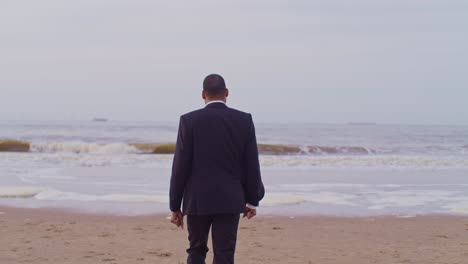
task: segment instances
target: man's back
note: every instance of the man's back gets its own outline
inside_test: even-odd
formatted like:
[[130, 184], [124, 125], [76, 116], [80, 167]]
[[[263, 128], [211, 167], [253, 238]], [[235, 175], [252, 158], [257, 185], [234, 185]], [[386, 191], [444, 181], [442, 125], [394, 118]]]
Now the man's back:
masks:
[[[185, 114], [180, 119], [179, 129], [170, 186], [170, 208], [172, 212], [171, 222], [180, 227], [184, 226], [184, 214], [187, 215], [187, 223], [190, 246], [188, 250], [187, 264], [204, 264], [207, 252], [208, 235], [211, 228], [214, 253], [213, 263], [220, 264], [234, 264], [234, 259], [240, 213], [244, 212], [249, 219], [256, 215], [256, 207], [264, 195], [264, 187], [261, 179], [255, 130], [251, 115], [228, 107], [225, 103], [229, 93], [223, 78], [215, 73], [206, 77], [203, 83], [203, 89], [202, 96], [206, 104], [205, 108]], [[183, 202], [183, 214], [180, 210]]]
[[[228, 107], [222, 102], [212, 102], [202, 109], [185, 114], [181, 117], [178, 143], [180, 144], [177, 151], [173, 169], [173, 178], [185, 180], [185, 189], [183, 197], [183, 213], [199, 215], [231, 213], [243, 213], [246, 202], [257, 206], [260, 196], [252, 194], [252, 190], [262, 189], [258, 161], [258, 153], [256, 143], [254, 126], [251, 115]], [[177, 209], [181, 191], [171, 188], [171, 209]], [[176, 176], [180, 174], [186, 174], [188, 178]], [[172, 186], [183, 185], [174, 182]]]

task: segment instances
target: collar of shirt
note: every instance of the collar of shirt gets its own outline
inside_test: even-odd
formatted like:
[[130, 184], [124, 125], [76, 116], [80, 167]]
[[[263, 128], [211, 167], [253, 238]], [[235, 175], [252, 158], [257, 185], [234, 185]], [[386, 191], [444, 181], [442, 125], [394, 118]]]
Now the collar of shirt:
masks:
[[214, 101], [210, 101], [204, 105], [206, 106], [213, 103], [220, 103], [227, 104], [223, 101], [219, 100], [212, 100]]

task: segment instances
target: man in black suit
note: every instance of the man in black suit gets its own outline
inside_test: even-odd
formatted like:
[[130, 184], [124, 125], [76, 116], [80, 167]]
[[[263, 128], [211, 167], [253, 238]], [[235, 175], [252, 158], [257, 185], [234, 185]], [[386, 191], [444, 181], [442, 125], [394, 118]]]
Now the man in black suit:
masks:
[[[176, 150], [174, 158], [170, 186], [170, 209], [172, 213], [171, 222], [183, 228], [183, 219], [186, 214], [190, 246], [187, 251], [189, 264], [195, 264], [204, 263], [208, 249], [207, 244], [209, 232], [211, 228], [214, 256], [213, 263], [220, 264], [234, 263], [238, 226], [241, 212], [249, 219], [256, 215], [256, 208], [264, 195], [264, 188], [261, 178], [255, 129], [251, 115], [228, 107], [225, 102], [229, 92], [222, 77], [216, 74], [211, 74], [204, 79], [202, 96], [206, 104], [204, 108], [182, 115], [180, 119]], [[180, 210], [183, 200], [183, 211]]]

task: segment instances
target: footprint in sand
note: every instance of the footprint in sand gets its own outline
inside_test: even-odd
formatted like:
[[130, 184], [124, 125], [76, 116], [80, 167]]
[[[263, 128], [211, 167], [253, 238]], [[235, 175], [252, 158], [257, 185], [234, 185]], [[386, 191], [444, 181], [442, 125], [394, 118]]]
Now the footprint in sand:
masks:
[[255, 242], [253, 243], [253, 247], [262, 248], [263, 246], [261, 243]]
[[142, 233], [146, 233], [146, 231], [143, 227], [139, 226], [132, 229], [134, 230], [134, 231], [141, 234]]
[[87, 258], [92, 258], [100, 256], [104, 256], [105, 255], [104, 253], [100, 253], [93, 251], [89, 251], [85, 253], [88, 254], [82, 257]]
[[153, 255], [159, 257], [171, 257], [172, 255], [172, 253], [168, 252], [163, 252], [153, 251], [149, 251], [147, 252], [146, 253], [146, 254]]
[[110, 233], [104, 232], [104, 233], [99, 234], [98, 237], [112, 237], [116, 235], [112, 233]]
[[102, 259], [103, 263], [104, 262], [116, 261], [116, 259], [108, 258]]
[[44, 230], [51, 232], [60, 233], [62, 233], [66, 231], [62, 226], [52, 225], [54, 224], [50, 225], [49, 226], [47, 229]]

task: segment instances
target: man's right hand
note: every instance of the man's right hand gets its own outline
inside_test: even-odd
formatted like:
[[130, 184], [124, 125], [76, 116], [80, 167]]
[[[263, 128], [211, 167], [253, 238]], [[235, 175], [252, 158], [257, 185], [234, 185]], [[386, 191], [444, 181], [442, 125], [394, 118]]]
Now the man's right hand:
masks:
[[176, 211], [178, 212], [172, 212], [171, 221], [171, 223], [175, 224], [178, 227], [182, 229], [184, 229], [184, 221], [183, 219], [184, 217], [181, 211]]
[[247, 219], [250, 219], [257, 215], [256, 209], [251, 208], [246, 206], [245, 209], [244, 213], [243, 218], [247, 217]]

